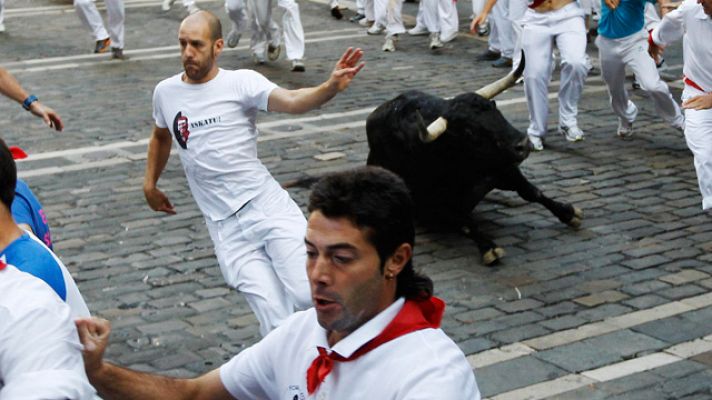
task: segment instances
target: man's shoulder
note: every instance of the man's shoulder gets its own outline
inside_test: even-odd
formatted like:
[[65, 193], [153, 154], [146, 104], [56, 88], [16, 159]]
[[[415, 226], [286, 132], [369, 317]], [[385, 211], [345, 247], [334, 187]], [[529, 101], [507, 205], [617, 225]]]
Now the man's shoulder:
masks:
[[173, 75], [160, 81], [156, 86], [155, 89], [156, 92], [159, 92], [159, 90], [164, 90], [167, 88], [173, 87], [179, 85], [181, 81], [182, 72]]
[[14, 265], [8, 264], [7, 267], [0, 271], [0, 308], [6, 309], [9, 314], [16, 318], [20, 318], [24, 315], [38, 309], [58, 310], [66, 305], [38, 278], [15, 267]]

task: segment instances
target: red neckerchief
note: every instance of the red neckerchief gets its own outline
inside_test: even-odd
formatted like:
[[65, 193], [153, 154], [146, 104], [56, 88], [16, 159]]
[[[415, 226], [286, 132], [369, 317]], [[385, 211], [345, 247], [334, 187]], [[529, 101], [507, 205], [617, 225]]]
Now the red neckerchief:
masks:
[[0, 271], [4, 269], [7, 265], [1, 260], [0, 261]]
[[9, 149], [12, 155], [13, 159], [14, 160], [18, 160], [23, 159], [28, 157], [27, 153], [23, 150], [20, 148], [16, 146], [9, 146]]
[[335, 361], [342, 362], [352, 361], [387, 342], [412, 332], [428, 328], [439, 328], [446, 304], [440, 299], [433, 296], [426, 300], [421, 301], [411, 300], [406, 300], [402, 308], [396, 316], [385, 328], [381, 333], [358, 349], [349, 357], [344, 357], [332, 351], [329, 355], [324, 347], [317, 347], [319, 354], [314, 360], [307, 371], [307, 388], [310, 395], [314, 393], [321, 383], [332, 370]]

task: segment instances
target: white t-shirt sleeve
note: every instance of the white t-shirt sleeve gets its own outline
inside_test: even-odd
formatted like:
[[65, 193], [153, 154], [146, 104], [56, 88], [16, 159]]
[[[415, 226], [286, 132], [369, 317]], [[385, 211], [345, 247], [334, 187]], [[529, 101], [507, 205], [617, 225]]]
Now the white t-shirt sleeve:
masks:
[[684, 10], [688, 8], [693, 4], [688, 0], [683, 3], [678, 9], [671, 11], [664, 16], [660, 24], [655, 28], [651, 34], [652, 39], [655, 44], [663, 46], [667, 46], [683, 37], [685, 31], [684, 22]]
[[[480, 400], [481, 396], [473, 372], [462, 351], [448, 339], [443, 341], [442, 337], [437, 340], [423, 340], [421, 349], [429, 352], [428, 363], [421, 364], [419, 368], [411, 369], [412, 373], [408, 376], [402, 378], [408, 382], [403, 382], [397, 397], [398, 400]], [[427, 339], [428, 335], [422, 335], [422, 339]]]
[[153, 117], [155, 124], [158, 128], [167, 128], [167, 124], [165, 120], [160, 105], [161, 107], [159, 96], [159, 92], [162, 85], [159, 83], [155, 88], [153, 94], [152, 102], [153, 106]]
[[273, 398], [272, 393], [275, 389], [274, 358], [270, 356], [275, 353], [279, 353], [282, 348], [282, 338], [281, 331], [284, 331], [283, 325], [271, 332], [259, 342], [249, 348], [244, 350], [220, 367], [220, 375], [223, 385], [235, 399], [266, 399]]
[[0, 309], [0, 317], [7, 325], [0, 336], [0, 377], [4, 385], [0, 390], [0, 400], [69, 399], [93, 399], [94, 389], [89, 383], [85, 373], [78, 336], [66, 305], [62, 303], [58, 305], [62, 310], [58, 313], [56, 309], [49, 309], [42, 306], [36, 307], [21, 315], [14, 315], [6, 309]]
[[278, 86], [256, 71], [250, 70], [239, 70], [234, 72], [235, 74], [234, 86], [237, 98], [242, 99], [244, 107], [248, 109], [255, 108], [267, 112], [269, 96], [272, 91]]

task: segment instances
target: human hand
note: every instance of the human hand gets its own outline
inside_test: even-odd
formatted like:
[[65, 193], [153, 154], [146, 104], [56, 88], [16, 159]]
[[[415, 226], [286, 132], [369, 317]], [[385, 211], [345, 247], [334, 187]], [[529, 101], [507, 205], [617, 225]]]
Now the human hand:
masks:
[[159, 211], [164, 212], [171, 215], [175, 215], [176, 212], [173, 206], [165, 194], [161, 191], [155, 187], [144, 187], [144, 194], [147, 201], [149, 207], [155, 211]]
[[652, 57], [654, 61], [658, 64], [660, 59], [662, 58], [664, 51], [664, 47], [656, 44], [650, 40], [649, 43], [648, 54]]
[[44, 123], [50, 127], [58, 131], [63, 131], [63, 123], [60, 117], [54, 110], [49, 107], [45, 106], [38, 101], [34, 101], [30, 106], [30, 112], [34, 115], [43, 119]]
[[682, 104], [682, 108], [684, 109], [701, 110], [712, 109], [712, 93], [708, 93], [708, 94], [696, 96], [686, 100]]
[[611, 10], [615, 10], [618, 6], [620, 2], [620, 0], [604, 0], [607, 7], [608, 6]]
[[108, 343], [111, 330], [110, 322], [104, 319], [94, 317], [80, 318], [74, 321], [83, 347], [82, 353], [86, 372], [90, 377], [99, 373], [103, 365], [103, 356]]
[[471, 22], [470, 27], [470, 32], [475, 33], [478, 26], [485, 23], [487, 19], [487, 14], [482, 13], [474, 18]]
[[365, 63], [359, 63], [363, 55], [363, 51], [359, 48], [356, 49], [349, 47], [344, 53], [336, 64], [329, 80], [331, 85], [339, 92], [340, 92], [347, 88], [356, 75], [365, 65]]

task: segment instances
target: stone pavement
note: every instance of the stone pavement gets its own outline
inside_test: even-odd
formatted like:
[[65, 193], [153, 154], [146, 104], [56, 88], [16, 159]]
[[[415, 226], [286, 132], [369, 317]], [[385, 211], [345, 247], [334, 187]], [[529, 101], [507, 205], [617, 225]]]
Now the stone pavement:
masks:
[[[590, 76], [580, 106], [580, 122], [587, 140], [571, 145], [556, 133], [556, 94], [552, 95], [551, 131], [544, 152], [532, 154], [522, 166], [527, 176], [550, 196], [575, 203], [586, 214], [582, 227], [576, 231], [561, 224], [539, 205], [530, 205], [511, 192], [492, 192], [475, 213], [483, 229], [508, 253], [499, 267], [485, 268], [473, 243], [458, 234], [418, 229], [416, 264], [434, 279], [437, 293], [449, 303], [443, 327], [469, 357], [484, 395], [493, 399], [712, 399], [712, 225], [701, 207], [691, 156], [681, 135], [657, 118], [651, 102], [639, 91], [632, 95], [640, 110], [633, 139], [619, 141], [602, 80]], [[60, 112], [66, 122], [66, 132], [54, 134], [10, 101], [0, 101], [1, 136], [32, 154], [18, 168], [43, 201], [53, 229], [57, 252], [71, 270], [93, 313], [113, 321], [114, 331], [108, 357], [124, 366], [188, 377], [214, 368], [259, 339], [256, 322], [242, 296], [227, 288], [217, 266], [205, 225], [188, 189], [177, 157], [172, 157], [160, 183], [178, 209], [178, 215], [168, 217], [152, 212], [145, 204], [141, 188], [147, 141], [151, 128], [151, 94], [156, 82], [181, 70], [176, 39], [177, 26], [185, 11], [177, 4], [165, 14], [158, 0], [126, 0], [126, 53], [133, 58], [126, 62], [108, 61], [108, 56], [90, 54], [94, 41], [81, 26], [68, 0], [7, 0], [6, 33], [0, 35], [1, 62], [31, 91]], [[332, 19], [324, 2], [302, 0], [300, 4], [307, 40], [305, 73], [292, 73], [286, 60], [254, 67], [245, 40], [221, 57], [224, 68], [254, 68], [289, 89], [323, 82], [338, 56], [348, 45], [364, 48], [367, 65], [351, 87], [321, 110], [300, 116], [260, 114], [260, 157], [281, 183], [364, 164], [367, 152], [364, 127], [368, 112], [400, 91], [419, 88], [445, 97], [476, 89], [503, 73], [473, 59], [486, 48], [484, 40], [465, 33], [471, 3], [460, 1], [461, 35], [442, 50], [431, 52], [424, 37], [402, 37], [396, 54], [381, 53], [382, 37], [367, 36], [359, 25]], [[497, 97], [499, 108], [516, 127], [526, 129], [528, 117], [520, 85]], [[681, 76], [680, 45], [666, 54], [670, 75]], [[221, 1], [205, 0], [197, 4], [220, 15], [229, 27]], [[303, 208], [308, 191], [296, 185], [289, 190]], [[418, 5], [406, 2], [404, 10], [412, 23]], [[676, 99], [681, 87], [678, 81], [671, 83]], [[559, 89], [556, 73], [551, 90]]]

